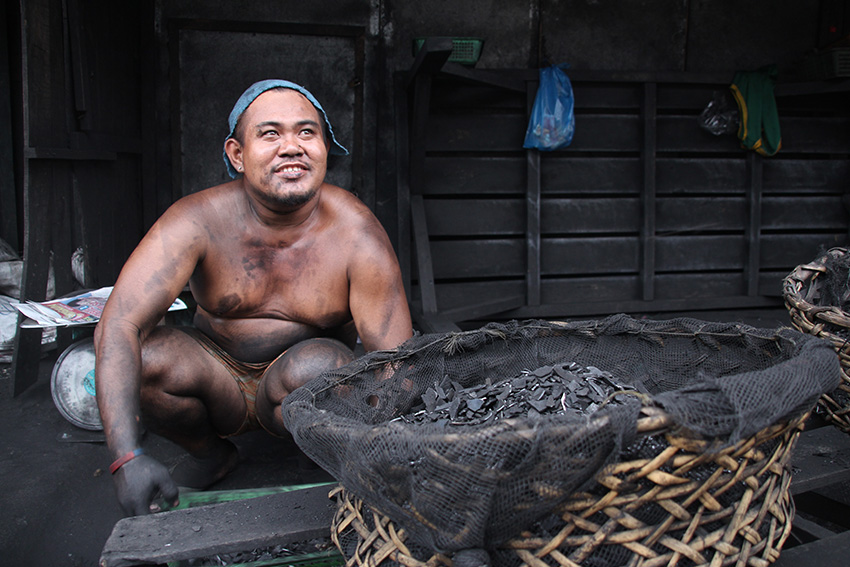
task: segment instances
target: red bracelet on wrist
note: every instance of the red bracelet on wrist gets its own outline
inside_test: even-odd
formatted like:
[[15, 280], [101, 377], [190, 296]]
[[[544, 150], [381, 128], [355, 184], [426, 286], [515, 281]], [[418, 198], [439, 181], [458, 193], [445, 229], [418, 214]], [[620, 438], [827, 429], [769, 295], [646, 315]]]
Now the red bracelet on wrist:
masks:
[[111, 474], [115, 474], [121, 467], [131, 460], [140, 455], [144, 454], [144, 450], [142, 448], [138, 448], [133, 451], [127, 453], [122, 456], [116, 460], [109, 466], [109, 470]]

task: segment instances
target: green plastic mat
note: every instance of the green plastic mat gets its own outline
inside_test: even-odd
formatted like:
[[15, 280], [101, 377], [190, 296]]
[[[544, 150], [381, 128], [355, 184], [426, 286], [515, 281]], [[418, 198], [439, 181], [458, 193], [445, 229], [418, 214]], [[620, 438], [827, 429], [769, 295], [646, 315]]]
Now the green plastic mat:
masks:
[[285, 486], [279, 486], [251, 489], [241, 489], [221, 491], [181, 491], [178, 505], [171, 507], [164, 503], [161, 504], [162, 510], [178, 510], [200, 506], [253, 498], [261, 497], [279, 493], [289, 492], [321, 486], [333, 486], [336, 482], [319, 483]]

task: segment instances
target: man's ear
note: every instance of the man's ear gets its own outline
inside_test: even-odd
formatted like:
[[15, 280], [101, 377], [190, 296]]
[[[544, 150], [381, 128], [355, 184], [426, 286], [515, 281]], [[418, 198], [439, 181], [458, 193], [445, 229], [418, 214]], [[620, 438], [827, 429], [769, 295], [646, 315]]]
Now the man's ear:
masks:
[[237, 172], [243, 172], [242, 153], [242, 145], [234, 138], [228, 138], [225, 143], [225, 151], [232, 165]]

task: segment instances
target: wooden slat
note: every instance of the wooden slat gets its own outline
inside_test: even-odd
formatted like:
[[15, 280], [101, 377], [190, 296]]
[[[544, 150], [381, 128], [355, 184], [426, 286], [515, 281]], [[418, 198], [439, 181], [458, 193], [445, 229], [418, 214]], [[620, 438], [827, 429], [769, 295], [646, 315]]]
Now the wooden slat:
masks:
[[[850, 153], [850, 119], [833, 117], [828, 118], [816, 117], [791, 117], [780, 118], [783, 147], [778, 155], [790, 153], [822, 153], [826, 151], [837, 153]], [[691, 116], [663, 115], [658, 118], [658, 151], [731, 152], [742, 151], [735, 136], [714, 136], [700, 128], [696, 123], [695, 117]], [[829, 148], [825, 147], [825, 140], [829, 140]]]
[[525, 276], [525, 242], [521, 237], [514, 239], [484, 239], [453, 241], [435, 241], [431, 243], [431, 251], [435, 279], [448, 278], [471, 278], [494, 277], [501, 278], [508, 277]]
[[[12, 115], [11, 96], [13, 90], [9, 66], [9, 50], [10, 40], [0, 41], [0, 83], [6, 87], [0, 89], [0, 237], [5, 241], [16, 251], [20, 250], [18, 231], [17, 206], [18, 201], [15, 183], [15, 174], [14, 151], [18, 141], [14, 139], [12, 123]], [[10, 30], [6, 8], [0, 11], [0, 29]]]
[[641, 241], [641, 261], [642, 299], [647, 302], [654, 298], [654, 284], [656, 265], [656, 153], [657, 146], [656, 133], [656, 105], [657, 89], [655, 83], [649, 82], [644, 84], [642, 105], [643, 139], [641, 155], [643, 166], [643, 179], [641, 197], [641, 215], [642, 223], [640, 235]]
[[657, 181], [659, 194], [715, 193], [744, 192], [749, 183], [745, 156], [743, 153], [740, 158], [679, 158], [659, 157], [657, 161]]
[[747, 296], [728, 296], [716, 298], [656, 300], [648, 302], [640, 300], [626, 300], [586, 301], [551, 304], [545, 303], [535, 307], [525, 307], [499, 314], [505, 319], [548, 318], [599, 317], [621, 312], [638, 314], [645, 313], [703, 310], [727, 310], [770, 307], [777, 308], [783, 306], [780, 298], [753, 297]]
[[542, 182], [544, 195], [555, 193], [567, 193], [585, 195], [589, 193], [600, 194], [639, 194], [641, 185], [641, 164], [638, 157], [584, 157], [580, 154], [574, 154], [566, 152], [557, 152], [542, 156]]
[[476, 111], [482, 108], [492, 109], [511, 110], [519, 113], [525, 111], [526, 103], [525, 92], [517, 92], [492, 86], [480, 84], [462, 83], [439, 75], [434, 80], [432, 87], [432, 109], [436, 112], [453, 112]]
[[786, 269], [790, 270], [797, 265], [809, 262], [816, 257], [823, 248], [829, 248], [845, 244], [847, 240], [846, 232], [835, 233], [813, 234], [763, 234], [759, 264], [761, 269]]
[[[540, 168], [541, 164], [540, 152], [535, 149], [527, 149], [526, 154], [527, 183], [526, 190], [526, 227], [525, 231], [526, 243], [526, 304], [531, 305], [536, 305], [540, 303], [541, 274], [541, 180]], [[530, 81], [527, 85], [527, 114], [530, 119], [539, 83]], [[515, 304], [512, 308], [519, 307]]]
[[525, 201], [518, 199], [493, 199], [428, 199], [424, 201], [425, 213], [428, 220], [428, 229], [430, 237], [463, 236], [520, 236], [525, 234]]
[[850, 531], [847, 531], [803, 545], [782, 551], [778, 559], [772, 563], [772, 567], [846, 567], [848, 554], [850, 550]]
[[776, 155], [781, 159], [764, 160], [764, 186], [766, 191], [789, 191], [798, 192], [802, 190], [811, 191], [817, 190], [842, 192], [846, 191], [850, 174], [850, 160], [844, 159], [789, 159], [782, 157], [781, 153]]
[[801, 434], [793, 453], [791, 465], [794, 472], [792, 477], [791, 494], [797, 494], [818, 489], [850, 480], [850, 437], [833, 426], [827, 426], [805, 431]]
[[745, 230], [745, 234], [747, 241], [747, 260], [744, 267], [747, 284], [746, 293], [751, 296], [758, 295], [759, 269], [761, 238], [761, 220], [762, 216], [761, 199], [763, 179], [762, 164], [762, 158], [752, 151], [748, 158], [751, 180], [747, 195], [748, 205], [748, 220]]
[[475, 156], [454, 157], [432, 156], [426, 157], [422, 195], [513, 195], [524, 197], [526, 182], [525, 155], [518, 153], [515, 157]]
[[412, 239], [409, 173], [409, 128], [408, 97], [406, 86], [407, 78], [403, 72], [397, 72], [394, 76], [394, 98], [396, 125], [396, 209], [398, 220], [398, 228], [395, 245], [404, 284], [406, 297], [412, 298], [410, 284], [411, 284], [412, 258], [411, 239]]
[[[525, 114], [509, 115], [499, 114], [483, 115], [432, 115], [430, 123], [432, 127], [427, 134], [427, 151], [521, 151], [527, 124]], [[601, 115], [583, 114], [578, 121], [573, 141], [567, 149], [557, 151], [552, 153], [572, 153], [580, 151], [607, 151], [618, 152], [635, 151], [640, 145], [640, 121], [638, 115]]]
[[411, 195], [410, 199], [411, 207], [411, 227], [413, 236], [419, 280], [420, 298], [423, 310], [426, 316], [431, 315], [437, 312], [437, 306], [434, 288], [434, 279], [429, 236], [423, 202], [421, 195]]
[[327, 497], [331, 487], [321, 486], [244, 500], [239, 500], [143, 516], [125, 518], [117, 522], [102, 551], [99, 566], [104, 567], [125, 567], [134, 565], [157, 564], [245, 551], [327, 536], [336, 505]]

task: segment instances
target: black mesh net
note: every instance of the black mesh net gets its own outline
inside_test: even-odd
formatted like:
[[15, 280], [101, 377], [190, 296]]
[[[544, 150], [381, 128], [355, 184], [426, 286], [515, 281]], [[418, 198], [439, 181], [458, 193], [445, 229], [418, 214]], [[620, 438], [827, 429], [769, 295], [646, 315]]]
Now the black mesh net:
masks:
[[[809, 411], [821, 394], [834, 388], [839, 382], [838, 362], [828, 342], [788, 329], [756, 329], [739, 324], [713, 323], [684, 318], [665, 321], [639, 320], [619, 314], [602, 320], [565, 323], [534, 321], [491, 324], [474, 331], [414, 337], [396, 350], [370, 353], [339, 370], [326, 373], [289, 395], [283, 403], [283, 420], [301, 449], [352, 492], [408, 532], [413, 544], [432, 552], [452, 553], [469, 548], [492, 548], [543, 521], [576, 490], [586, 488], [604, 465], [617, 461], [623, 451], [645, 451], [647, 442], [635, 433], [641, 406], [656, 406], [672, 417], [678, 430], [715, 442], [715, 448], [734, 443], [766, 427]], [[484, 384], [496, 392], [539, 367], [574, 368], [576, 363], [609, 377], [620, 392], [584, 413], [528, 411], [505, 419], [487, 419], [474, 423], [408, 419], [423, 407], [435, 411], [434, 393], [452, 385], [455, 391]], [[560, 399], [563, 406], [568, 393], [565, 389]]]

